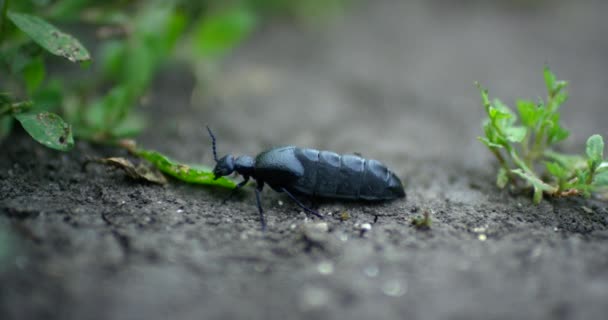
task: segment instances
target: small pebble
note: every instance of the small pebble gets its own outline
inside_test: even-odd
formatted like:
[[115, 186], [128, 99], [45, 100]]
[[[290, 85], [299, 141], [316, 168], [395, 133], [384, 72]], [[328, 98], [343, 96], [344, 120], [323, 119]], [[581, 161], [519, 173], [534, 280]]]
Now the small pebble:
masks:
[[369, 266], [364, 269], [364, 274], [368, 277], [372, 278], [376, 277], [379, 273], [379, 270], [377, 266]]
[[334, 269], [333, 263], [328, 261], [324, 261], [324, 262], [319, 263], [317, 267], [318, 272], [323, 275], [329, 275], [333, 273]]
[[307, 287], [302, 290], [302, 294], [300, 300], [301, 307], [304, 309], [318, 309], [328, 305], [330, 299], [330, 295], [328, 291], [324, 289], [316, 287]]
[[402, 296], [406, 293], [407, 289], [407, 285], [403, 284], [398, 280], [393, 280], [391, 281], [387, 281], [382, 287], [382, 291], [385, 295], [393, 297], [397, 297]]
[[474, 229], [473, 227], [473, 232], [478, 233], [483, 233], [487, 230], [486, 229], [485, 227], [475, 227]]

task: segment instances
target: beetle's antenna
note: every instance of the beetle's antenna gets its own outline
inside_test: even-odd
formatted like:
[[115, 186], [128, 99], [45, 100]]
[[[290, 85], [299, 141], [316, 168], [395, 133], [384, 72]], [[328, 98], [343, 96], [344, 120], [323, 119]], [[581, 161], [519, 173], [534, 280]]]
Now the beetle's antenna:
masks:
[[214, 135], [209, 127], [210, 126], [206, 126], [208, 132], [212, 140], [212, 147], [214, 159], [217, 163], [218, 161], [218, 159], [216, 149], [216, 139]]

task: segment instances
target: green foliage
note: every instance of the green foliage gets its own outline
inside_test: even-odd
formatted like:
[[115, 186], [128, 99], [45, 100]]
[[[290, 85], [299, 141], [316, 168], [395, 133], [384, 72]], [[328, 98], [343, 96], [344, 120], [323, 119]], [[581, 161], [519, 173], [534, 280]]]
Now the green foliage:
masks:
[[548, 95], [545, 101], [518, 100], [516, 104], [517, 114], [498, 99], [490, 100], [487, 90], [480, 87], [482, 102], [488, 117], [483, 124], [485, 136], [479, 138], [496, 157], [500, 165], [496, 181], [499, 188], [503, 188], [510, 183], [516, 187], [522, 182], [533, 189], [533, 201], [539, 204], [544, 194], [557, 196], [580, 195], [589, 196], [591, 192], [599, 191], [608, 187], [608, 174], [608, 163], [603, 160], [604, 143], [601, 135], [593, 135], [588, 139], [586, 147], [586, 156], [560, 154], [554, 150], [557, 144], [569, 137], [569, 132], [561, 125], [558, 110], [568, 97], [566, 90], [568, 83], [564, 81], [558, 81], [549, 68], [545, 66], [544, 77]]
[[[134, 136], [144, 128], [146, 121], [142, 114], [135, 110], [147, 94], [154, 76], [181, 40], [192, 43], [193, 53], [185, 56], [192, 64], [207, 59], [216, 61], [235, 47], [251, 32], [256, 22], [258, 6], [247, 0], [220, 4], [204, 1], [194, 4], [181, 0], [137, 2], [129, 4], [119, 0], [102, 3], [88, 0], [60, 0], [56, 1], [0, 1], [0, 73], [10, 76], [1, 85], [0, 91], [7, 91], [19, 101], [31, 101], [33, 109], [39, 111], [56, 111], [74, 127], [74, 135], [79, 138], [101, 143], [114, 143], [122, 138]], [[47, 19], [96, 26], [100, 51], [87, 74], [72, 76], [67, 79], [47, 72], [45, 61], [53, 58], [46, 58], [45, 52], [79, 62], [92, 60], [90, 53], [77, 39], [48, 22]], [[13, 125], [12, 114], [5, 113], [0, 116], [0, 138], [6, 137]]]
[[[177, 57], [194, 66], [214, 64], [240, 44], [254, 30], [260, 18], [282, 15], [302, 16], [306, 8], [324, 11], [344, 0], [308, 0], [278, 1], [274, 0], [196, 1], [177, 0], [127, 1], [58, 0], [50, 1], [26, 0], [14, 1], [0, 0], [0, 105], [0, 140], [7, 138], [14, 124], [18, 123], [37, 141], [50, 148], [65, 151], [73, 147], [74, 138], [105, 144], [116, 145], [122, 138], [135, 136], [145, 127], [146, 119], [136, 108], [147, 101], [151, 84], [156, 74], [166, 61], [173, 57], [176, 48], [182, 48]], [[233, 188], [236, 184], [225, 177], [215, 180], [210, 168], [187, 166], [173, 161], [159, 153], [147, 150], [133, 150], [134, 154], [149, 161], [165, 173], [187, 182]], [[125, 162], [104, 159], [106, 164], [119, 166], [129, 174], [147, 179], [140, 169]], [[95, 42], [95, 51], [90, 53], [80, 41], [63, 30], [74, 30], [86, 43]], [[82, 68], [64, 65], [61, 58], [80, 63]], [[65, 21], [79, 28], [69, 29]], [[60, 65], [54, 68], [46, 68], [49, 64]]]
[[234, 7], [210, 16], [206, 19], [201, 19], [194, 29], [194, 42], [196, 50], [201, 56], [208, 57], [216, 57], [225, 54], [243, 40], [252, 30], [256, 22], [255, 15], [251, 11], [241, 7]]
[[62, 56], [73, 62], [82, 61], [86, 61], [91, 59], [90, 55], [86, 48], [76, 39], [70, 35], [65, 33], [38, 17], [26, 14], [8, 11], [8, 17], [19, 29], [25, 33], [34, 41], [49, 52], [55, 55]]
[[[73, 62], [89, 60], [90, 56], [87, 50], [73, 37], [63, 32], [40, 17], [8, 10], [9, 1], [2, 1], [0, 8], [0, 72], [15, 75], [21, 82], [21, 95], [28, 96], [35, 96], [41, 92], [40, 98], [44, 98], [45, 91], [40, 89], [46, 76], [46, 69], [44, 64], [43, 53], [39, 48], [45, 49], [52, 54], [62, 56]], [[17, 102], [10, 94], [0, 94], [0, 139], [6, 138], [13, 125], [13, 119], [18, 120], [27, 132], [37, 141], [50, 148], [66, 151], [72, 148], [73, 142], [71, 127], [56, 114], [48, 112], [35, 112], [35, 110], [44, 110], [45, 106], [41, 105], [35, 100], [23, 99]], [[32, 42], [36, 43], [41, 47], [34, 47], [28, 41], [20, 38], [19, 30], [29, 37]], [[9, 19], [13, 24], [13, 29], [8, 28]], [[32, 112], [22, 113], [29, 110]]]
[[66, 123], [56, 114], [47, 112], [42, 112], [38, 113], [19, 113], [14, 116], [20, 122], [23, 127], [30, 135], [33, 139], [50, 148], [62, 151], [70, 150], [74, 144], [72, 133], [71, 126]]

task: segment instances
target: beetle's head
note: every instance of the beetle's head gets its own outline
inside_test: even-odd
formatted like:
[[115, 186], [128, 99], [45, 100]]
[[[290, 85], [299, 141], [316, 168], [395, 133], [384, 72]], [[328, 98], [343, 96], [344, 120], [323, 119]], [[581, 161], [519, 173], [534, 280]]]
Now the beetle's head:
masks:
[[207, 130], [212, 140], [212, 147], [213, 155], [216, 165], [213, 170], [214, 178], [216, 180], [223, 176], [229, 175], [235, 171], [235, 158], [231, 155], [227, 155], [218, 160], [216, 148], [216, 139], [210, 128], [207, 125]]
[[213, 173], [216, 179], [221, 178], [219, 177], [230, 175], [235, 169], [234, 161], [234, 157], [231, 155], [227, 155], [221, 158], [222, 159], [217, 160], [215, 168], [213, 169]]

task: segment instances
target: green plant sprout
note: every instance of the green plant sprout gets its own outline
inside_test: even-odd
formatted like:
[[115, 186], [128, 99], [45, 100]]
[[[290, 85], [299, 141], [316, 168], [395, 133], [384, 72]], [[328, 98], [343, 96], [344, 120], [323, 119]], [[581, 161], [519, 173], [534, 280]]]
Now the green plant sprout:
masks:
[[432, 224], [432, 220], [430, 216], [430, 212], [426, 209], [421, 216], [417, 216], [413, 218], [412, 217], [411, 224], [412, 226], [419, 230], [428, 230], [430, 229]]
[[[34, 93], [41, 85], [45, 75], [41, 48], [52, 54], [64, 57], [72, 62], [82, 62], [91, 60], [89, 52], [80, 43], [77, 39], [63, 32], [37, 16], [12, 11], [8, 9], [9, 1], [5, 0], [0, 4], [0, 41], [8, 38], [6, 31], [7, 21], [11, 21], [14, 28], [18, 29], [40, 47], [32, 47], [20, 38], [21, 34], [15, 36], [8, 45], [0, 46], [0, 65], [9, 65], [8, 69], [22, 79], [27, 95]], [[72, 133], [72, 127], [57, 114], [41, 109], [39, 105], [28, 99], [15, 99], [12, 95], [5, 93], [0, 93], [0, 140], [9, 134], [13, 124], [13, 120], [18, 120], [33, 139], [50, 148], [63, 151], [70, 150], [74, 144]]]
[[548, 94], [545, 101], [517, 100], [517, 114], [499, 99], [490, 100], [487, 90], [476, 84], [480, 90], [483, 105], [488, 117], [483, 123], [485, 136], [477, 138], [488, 147], [498, 160], [499, 166], [496, 182], [500, 189], [509, 184], [519, 188], [522, 182], [533, 189], [533, 202], [539, 204], [544, 194], [552, 196], [565, 196], [582, 195], [588, 198], [592, 192], [599, 192], [608, 190], [608, 164], [603, 157], [604, 142], [600, 135], [593, 135], [587, 139], [585, 156], [564, 154], [554, 150], [558, 143], [568, 138], [570, 133], [560, 123], [559, 108], [568, 98], [566, 81], [559, 81], [548, 67], [544, 67], [544, 78]]

